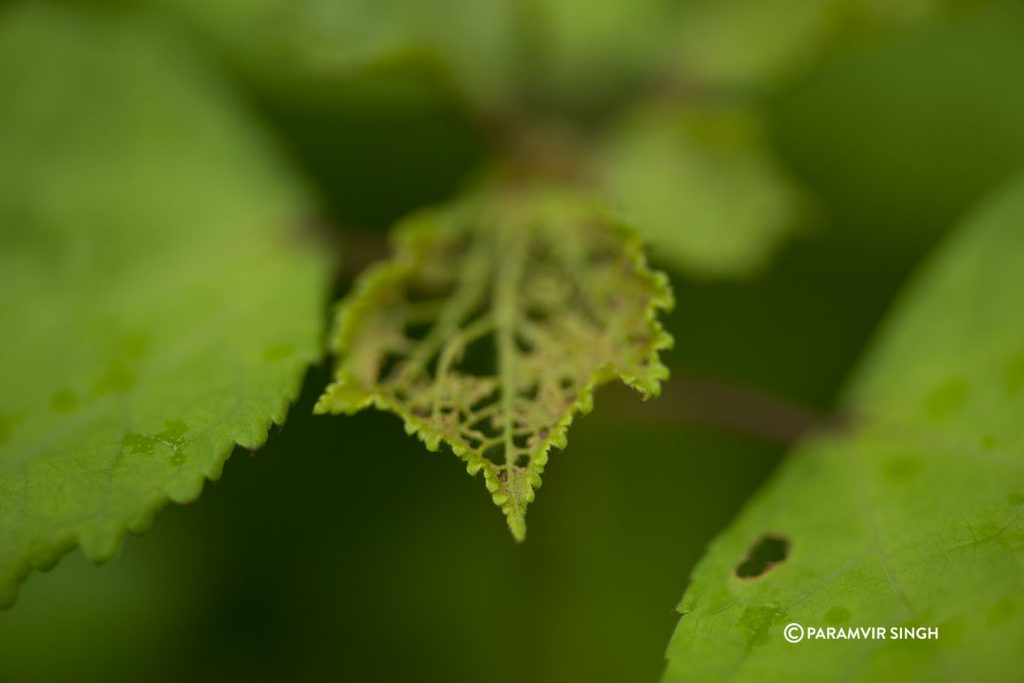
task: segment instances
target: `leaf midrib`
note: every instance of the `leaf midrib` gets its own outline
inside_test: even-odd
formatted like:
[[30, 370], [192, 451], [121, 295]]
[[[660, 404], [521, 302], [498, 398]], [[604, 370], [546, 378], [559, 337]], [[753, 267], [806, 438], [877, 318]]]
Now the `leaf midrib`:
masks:
[[[516, 457], [513, 438], [514, 412], [513, 408], [517, 387], [517, 356], [515, 338], [515, 331], [519, 308], [518, 289], [524, 266], [528, 231], [513, 221], [507, 220], [499, 223], [494, 244], [497, 268], [492, 296], [492, 306], [495, 324], [495, 343], [498, 364], [504, 453], [504, 461], [509, 475], [514, 466]], [[509, 526], [516, 540], [522, 540], [525, 535], [524, 506], [518, 492], [509, 487], [508, 493], [512, 502], [512, 509], [508, 516]]]

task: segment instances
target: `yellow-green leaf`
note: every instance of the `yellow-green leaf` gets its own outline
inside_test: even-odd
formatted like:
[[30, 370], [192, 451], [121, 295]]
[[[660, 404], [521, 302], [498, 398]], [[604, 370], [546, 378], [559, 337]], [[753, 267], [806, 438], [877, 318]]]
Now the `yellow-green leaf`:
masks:
[[646, 397], [657, 394], [667, 372], [657, 354], [672, 343], [656, 316], [673, 303], [665, 277], [647, 269], [639, 242], [587, 201], [570, 193], [521, 189], [485, 193], [450, 207], [415, 216], [400, 228], [393, 258], [367, 272], [339, 309], [333, 341], [338, 360], [337, 375], [316, 406], [319, 413], [352, 413], [370, 405], [395, 413], [433, 451], [444, 441], [464, 461], [470, 474], [483, 473], [485, 484], [518, 540], [525, 536], [525, 509], [533, 499], [552, 447], [565, 448], [567, 430], [575, 414], [589, 412], [596, 386], [619, 378]]

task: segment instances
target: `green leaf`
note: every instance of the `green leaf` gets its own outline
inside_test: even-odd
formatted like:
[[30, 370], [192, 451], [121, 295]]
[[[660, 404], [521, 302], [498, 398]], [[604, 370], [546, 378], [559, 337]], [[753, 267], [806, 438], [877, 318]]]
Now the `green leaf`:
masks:
[[296, 229], [309, 204], [231, 95], [168, 36], [141, 23], [102, 24], [81, 15], [26, 7], [0, 14], [0, 150], [0, 378], [0, 606], [12, 602], [18, 583], [34, 568], [47, 568], [78, 543], [93, 561], [113, 557], [127, 530], [140, 532], [164, 503], [194, 500], [207, 478], [216, 478], [235, 444], [254, 449], [262, 443], [272, 422], [281, 423], [308, 364], [317, 358], [326, 270]]
[[582, 0], [430, 0], [224, 0], [214, 3], [203, 0], [141, 0], [185, 24], [228, 58], [263, 77], [270, 75], [292, 79], [308, 75], [338, 74], [410, 60], [438, 64], [474, 103], [502, 111], [541, 99], [548, 102], [603, 104], [648, 81], [652, 70], [659, 68], [670, 54], [674, 36], [675, 0], [604, 0], [599, 5]]
[[[679, 610], [683, 615], [668, 651], [667, 681], [827, 680], [840, 670], [845, 680], [1017, 680], [1022, 662], [1019, 646], [1024, 636], [1024, 394], [1024, 181], [1019, 181], [974, 214], [910, 286], [852, 384], [845, 403], [857, 422], [844, 433], [820, 436], [798, 447], [773, 479], [714, 544], [697, 568]], [[877, 640], [785, 642], [782, 628], [791, 622], [808, 627], [939, 627], [939, 640], [911, 642]], [[775, 550], [774, 565], [748, 556], [757, 546]]]
[[720, 86], [741, 87], [771, 83], [789, 75], [817, 54], [830, 32], [830, 8], [837, 4], [836, 0], [778, 0], [768, 3], [757, 0], [695, 0], [682, 5], [677, 59], [680, 72], [686, 79]]
[[431, 451], [445, 441], [465, 461], [471, 476], [482, 471], [493, 500], [504, 512], [514, 538], [525, 537], [525, 509], [533, 499], [552, 447], [565, 448], [568, 428], [575, 414], [590, 412], [595, 387], [618, 378], [646, 397], [657, 394], [667, 372], [657, 355], [672, 343], [656, 316], [673, 304], [666, 278], [647, 269], [639, 242], [585, 200], [563, 191], [518, 189], [484, 194], [450, 207], [418, 215], [400, 227], [393, 259], [366, 272], [339, 310], [333, 344], [339, 359], [336, 377], [315, 408], [318, 413], [353, 413], [371, 405], [403, 417], [408, 433], [417, 434]]
[[[897, 27], [911, 25], [951, 13], [970, 3], [957, 0], [772, 0], [692, 0], [681, 5], [675, 62], [679, 74], [688, 82], [727, 88], [759, 88], [774, 85], [792, 76], [812, 63], [831, 47]], [[986, 4], [987, 0], [975, 0], [974, 5]]]
[[750, 112], [726, 106], [686, 107], [666, 105], [644, 108], [633, 113], [608, 139], [598, 167], [608, 195], [652, 245], [654, 254], [679, 271], [706, 277], [737, 277], [765, 267], [776, 247], [797, 227], [805, 199], [777, 165], [763, 141], [759, 120]]
[[570, 104], [589, 104], [599, 111], [606, 111], [610, 102], [633, 96], [661, 71], [674, 46], [676, 9], [674, 0], [603, 0], [597, 3], [586, 0], [526, 0], [528, 11], [526, 29], [529, 50], [523, 53], [531, 58], [528, 84], [531, 91], [537, 92], [549, 101]]
[[213, 4], [204, 0], [143, 0], [150, 5], [185, 24], [218, 51], [260, 78], [293, 80], [354, 72], [414, 56], [445, 64], [456, 83], [469, 94], [485, 102], [497, 97], [517, 76], [519, 69], [518, 51], [520, 6], [503, 0], [346, 0], [225, 0]]

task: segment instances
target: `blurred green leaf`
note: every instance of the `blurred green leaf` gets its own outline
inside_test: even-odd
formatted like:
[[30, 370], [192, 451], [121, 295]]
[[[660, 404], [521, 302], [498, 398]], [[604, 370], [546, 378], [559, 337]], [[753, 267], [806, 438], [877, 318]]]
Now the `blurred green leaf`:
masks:
[[774, 85], [810, 64], [825, 51], [852, 38], [858, 38], [940, 16], [972, 3], [968, 0], [771, 0], [690, 0], [682, 4], [675, 60], [677, 70], [685, 81], [716, 87], [737, 88], [760, 88]]
[[184, 502], [197, 497], [206, 478], [216, 478], [235, 444], [259, 447], [272, 422], [281, 423], [306, 366], [318, 356], [326, 269], [300, 232], [309, 203], [236, 100], [169, 36], [140, 22], [98, 22], [84, 16], [34, 6], [6, 11], [0, 18], [0, 147], [0, 327], [0, 543], [0, 604], [10, 604], [18, 584], [31, 569], [50, 566], [77, 543], [93, 561], [113, 557], [126, 531], [142, 531], [167, 499]]
[[1019, 75], [1024, 69], [1024, 4], [1010, 3], [970, 14], [957, 21], [941, 21], [903, 37], [892, 37], [837, 58], [798, 83], [773, 106], [773, 139], [786, 165], [827, 211], [834, 228], [861, 242], [904, 249], [927, 245], [962, 217], [969, 208], [1024, 165], [1024, 95]]
[[529, 0], [525, 30], [529, 60], [529, 89], [546, 100], [561, 104], [583, 104], [600, 105], [654, 80], [671, 54], [675, 32], [676, 3], [672, 0], [605, 0], [596, 3], [588, 0]]
[[[1024, 181], [1019, 181], [980, 208], [911, 285], [849, 390], [846, 403], [860, 422], [846, 434], [825, 435], [800, 446], [734, 524], [719, 537], [696, 570], [679, 610], [683, 616], [670, 646], [666, 681], [827, 679], [840, 669], [849, 680], [1017, 680], [1021, 664], [1018, 645], [1024, 638], [1024, 459], [1024, 317]], [[809, 627], [914, 626], [939, 627], [940, 639], [926, 642], [861, 641], [786, 643], [782, 631], [789, 622]], [[758, 544], [769, 538], [784, 541], [772, 565], [747, 562]]]
[[778, 244], [798, 225], [803, 202], [800, 192], [775, 162], [763, 141], [758, 119], [752, 113], [733, 107], [686, 107], [671, 105], [647, 108], [633, 114], [609, 139], [601, 156], [599, 171], [610, 200], [616, 203], [652, 246], [655, 255], [681, 272], [705, 276], [740, 276], [763, 267]]
[[297, 74], [350, 73], [404, 60], [419, 60], [441, 66], [470, 102], [490, 111], [520, 110], [526, 101], [565, 104], [605, 102], [623, 93], [628, 85], [646, 82], [668, 57], [674, 36], [675, 0], [605, 0], [597, 5], [581, 0], [392, 0], [228, 0], [216, 4], [199, 0], [144, 0], [149, 5], [184, 22], [227, 57], [260, 77], [292, 78]]
[[331, 0], [306, 0], [287, 9], [303, 39], [300, 50], [307, 62], [321, 69], [366, 65], [394, 59], [398, 55], [414, 54], [440, 62], [473, 103], [487, 110], [519, 109], [525, 100], [563, 103], [604, 99], [645, 78], [667, 52], [670, 36], [672, 0], [606, 0], [600, 4], [561, 0], [529, 0], [525, 3], [507, 0], [363, 0], [341, 3]]
[[339, 359], [335, 382], [328, 387], [317, 406], [318, 413], [355, 413], [370, 405], [401, 415], [410, 434], [417, 434], [432, 452], [444, 441], [466, 462], [469, 474], [483, 473], [487, 489], [506, 516], [514, 538], [525, 538], [525, 511], [534, 496], [552, 448], [565, 449], [568, 429], [575, 415], [591, 411], [595, 387], [619, 379], [647, 396], [656, 395], [668, 370], [659, 362], [659, 352], [673, 342], [658, 320], [658, 313], [673, 304], [666, 277], [647, 268], [640, 244], [586, 201], [569, 192], [519, 189], [487, 192], [449, 208], [415, 217], [401, 228], [395, 257], [365, 273], [355, 291], [340, 307], [333, 344]]
[[679, 22], [680, 29], [677, 52], [678, 68], [685, 79], [718, 86], [742, 87], [771, 82], [789, 74], [793, 69], [818, 53], [830, 28], [830, 8], [836, 4], [835, 0], [774, 0], [770, 3], [759, 0], [694, 0], [683, 5]]
[[353, 0], [341, 3], [334, 0], [229, 0], [212, 4], [203, 0], [144, 0], [150, 6], [181, 21], [235, 63], [257, 78], [286, 80], [328, 74], [350, 74], [412, 56], [445, 65], [458, 85], [471, 95], [486, 102], [502, 94], [516, 78], [520, 66], [515, 57], [520, 42], [521, 14], [520, 5], [504, 0]]

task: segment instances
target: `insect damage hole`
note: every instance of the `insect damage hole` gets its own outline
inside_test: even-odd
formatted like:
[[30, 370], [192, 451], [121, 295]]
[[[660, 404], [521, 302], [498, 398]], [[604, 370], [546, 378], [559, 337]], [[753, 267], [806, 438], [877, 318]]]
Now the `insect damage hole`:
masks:
[[765, 534], [754, 543], [748, 551], [746, 558], [737, 565], [735, 569], [736, 576], [743, 579], [751, 579], [761, 576], [773, 567], [787, 558], [789, 553], [790, 543], [786, 537], [773, 534]]

